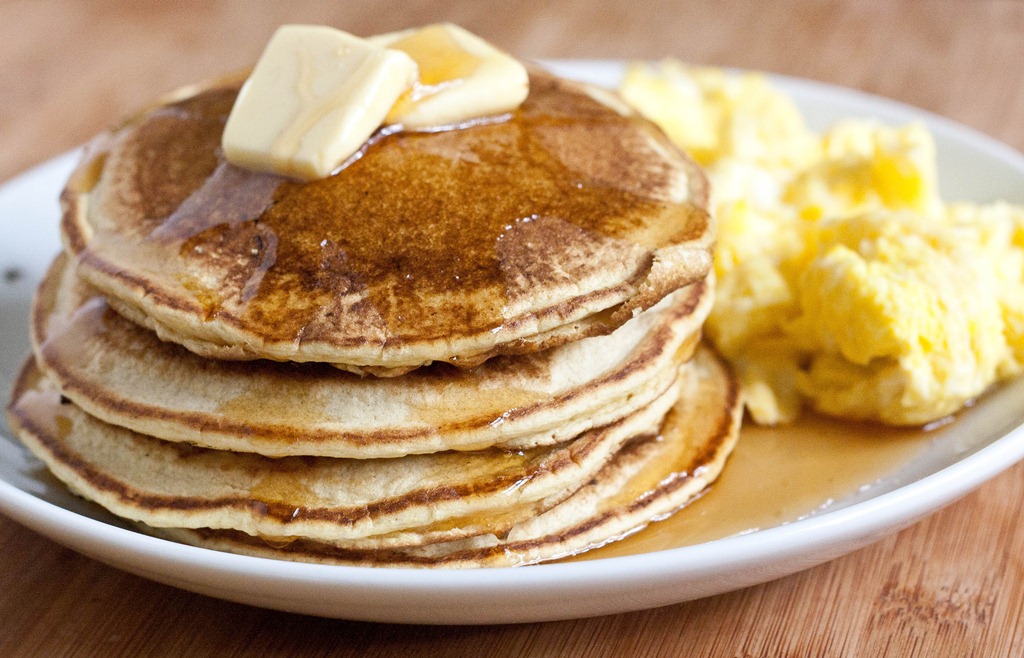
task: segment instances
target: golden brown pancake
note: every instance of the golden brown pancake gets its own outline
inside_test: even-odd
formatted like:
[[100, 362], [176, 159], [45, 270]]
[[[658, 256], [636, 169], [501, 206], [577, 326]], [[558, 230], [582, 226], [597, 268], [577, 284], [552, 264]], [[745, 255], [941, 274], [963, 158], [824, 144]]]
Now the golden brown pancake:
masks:
[[[263, 537], [298, 536], [324, 541], [343, 541], [433, 525], [455, 518], [503, 513], [523, 505], [539, 513], [587, 483], [623, 444], [634, 436], [654, 434], [678, 396], [680, 387], [674, 387], [647, 406], [621, 420], [560, 445], [515, 451], [493, 449], [468, 453], [448, 452], [391, 459], [361, 460], [315, 457], [270, 458], [258, 455], [206, 449], [152, 438], [98, 421], [61, 396], [58, 389], [29, 360], [18, 379], [8, 414], [11, 429], [70, 489], [123, 517], [153, 526], [232, 529]], [[684, 366], [680, 386], [692, 375]]]
[[200, 529], [144, 528], [153, 534], [204, 547], [251, 555], [321, 563], [372, 566], [465, 568], [526, 565], [576, 554], [628, 535], [678, 510], [703, 492], [718, 477], [738, 437], [742, 407], [735, 382], [720, 360], [704, 349], [695, 358], [698, 386], [683, 394], [656, 437], [642, 437], [626, 445], [590, 482], [560, 503], [541, 514], [519, 522], [499, 534], [489, 533], [453, 541], [403, 549], [373, 550], [355, 548], [342, 542], [332, 544], [291, 537], [267, 540], [235, 531]]
[[224, 80], [185, 89], [95, 140], [62, 194], [64, 251], [41, 286], [32, 312], [35, 359], [24, 366], [7, 412], [11, 429], [71, 490], [158, 535], [224, 550], [304, 561], [382, 566], [493, 566], [527, 564], [580, 552], [630, 533], [684, 505], [716, 479], [738, 435], [740, 401], [734, 380], [717, 356], [696, 347], [712, 299], [711, 252], [714, 236], [705, 175], [660, 132], [603, 90], [533, 72], [528, 100], [507, 116], [441, 132], [379, 132], [338, 174], [305, 183], [235, 167], [224, 160], [219, 139], [242, 80]]
[[676, 381], [678, 364], [689, 358], [711, 304], [711, 286], [703, 281], [678, 292], [609, 335], [589, 338], [531, 355], [496, 358], [474, 369], [462, 370], [440, 363], [395, 379], [363, 378], [328, 366], [261, 361], [245, 362], [210, 361], [160, 339], [110, 310], [101, 296], [77, 279], [63, 256], [58, 258], [38, 290], [33, 313], [33, 334], [38, 364], [78, 406], [98, 418], [155, 437], [223, 449], [255, 452], [272, 456], [299, 455], [376, 458], [453, 449], [478, 449], [494, 445], [523, 448], [566, 441], [589, 429], [617, 421], [661, 396]]
[[98, 141], [64, 192], [63, 238], [83, 277], [105, 294], [118, 312], [199, 354], [219, 358], [328, 362], [358, 372], [395, 375], [437, 360], [471, 367], [494, 355], [531, 352], [588, 336], [608, 333], [682, 286], [703, 280], [710, 267], [714, 228], [707, 212], [707, 184], [703, 173], [648, 121], [601, 101], [607, 94], [535, 72], [529, 97], [508, 119], [445, 132], [378, 134], [357, 160], [331, 178], [305, 183], [239, 169], [224, 161], [218, 144], [238, 83], [216, 84], [144, 113]]

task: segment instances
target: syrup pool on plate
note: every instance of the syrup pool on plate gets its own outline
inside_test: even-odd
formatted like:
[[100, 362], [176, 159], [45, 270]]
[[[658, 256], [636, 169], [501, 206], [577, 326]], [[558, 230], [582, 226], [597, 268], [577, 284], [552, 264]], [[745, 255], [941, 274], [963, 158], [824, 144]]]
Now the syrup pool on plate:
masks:
[[738, 443], [722, 474], [703, 496], [673, 515], [621, 540], [569, 559], [573, 560], [594, 559], [637, 554], [697, 544], [789, 523], [830, 507], [893, 474], [924, 451], [938, 433], [914, 428], [891, 428], [844, 421], [808, 414], [792, 426], [760, 427], [746, 420]]

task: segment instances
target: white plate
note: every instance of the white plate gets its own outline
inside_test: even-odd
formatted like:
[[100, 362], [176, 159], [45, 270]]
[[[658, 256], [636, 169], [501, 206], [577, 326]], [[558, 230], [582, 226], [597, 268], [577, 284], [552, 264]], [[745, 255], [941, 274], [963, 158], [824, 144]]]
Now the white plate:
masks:
[[[163, 541], [135, 532], [100, 510], [67, 494], [2, 426], [0, 440], [0, 510], [31, 529], [98, 560], [148, 578], [204, 594], [270, 608], [347, 619], [440, 624], [520, 622], [583, 617], [659, 606], [720, 593], [781, 577], [843, 555], [910, 524], [978, 486], [1024, 456], [1024, 381], [1018, 381], [985, 398], [970, 414], [944, 432], [896, 474], [801, 521], [707, 543], [640, 555], [510, 569], [443, 571], [337, 567], [284, 562], [228, 554]], [[936, 134], [944, 198], [987, 201], [1001, 198], [1024, 204], [1024, 157], [1009, 148], [952, 122], [894, 102], [843, 89], [800, 80], [774, 78], [780, 88], [795, 98], [814, 129], [822, 129], [840, 117], [869, 116], [895, 123], [922, 121]], [[56, 197], [76, 155], [71, 154], [42, 165], [0, 187], [0, 394], [6, 400], [15, 370], [28, 350], [27, 317], [31, 293], [53, 254], [58, 250]], [[619, 61], [551, 63], [562, 74], [614, 86], [623, 70]]]

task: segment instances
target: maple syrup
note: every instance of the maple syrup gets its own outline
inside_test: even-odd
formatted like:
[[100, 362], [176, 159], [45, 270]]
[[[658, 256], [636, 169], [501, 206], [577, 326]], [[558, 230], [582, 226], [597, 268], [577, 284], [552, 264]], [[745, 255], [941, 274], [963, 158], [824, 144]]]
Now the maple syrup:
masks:
[[697, 544], [777, 526], [804, 518], [875, 484], [918, 456], [931, 442], [933, 434], [917, 428], [891, 428], [844, 421], [808, 414], [791, 426], [760, 427], [746, 421], [736, 447], [720, 476], [702, 496], [670, 517], [620, 540], [567, 559], [576, 561], [638, 554]]

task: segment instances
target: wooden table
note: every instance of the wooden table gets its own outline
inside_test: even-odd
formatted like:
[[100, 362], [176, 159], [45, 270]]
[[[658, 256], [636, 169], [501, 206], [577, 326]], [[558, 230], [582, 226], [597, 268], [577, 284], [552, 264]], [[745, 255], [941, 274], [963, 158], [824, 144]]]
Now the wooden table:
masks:
[[[959, 120], [1024, 151], [1024, 4], [1012, 1], [934, 2], [631, 1], [589, 0], [442, 3], [429, 0], [271, 2], [4, 0], [0, 10], [0, 180], [71, 148], [165, 90], [252, 63], [275, 26], [285, 22], [327, 23], [364, 35], [442, 20], [455, 21], [522, 57], [651, 58], [674, 56], [693, 62], [764, 69], [845, 85], [895, 98]], [[1024, 466], [1018, 465], [972, 494], [916, 526], [844, 558], [779, 581], [704, 600], [659, 609], [585, 620], [515, 626], [461, 627], [396, 626], [317, 619], [247, 607], [180, 591], [119, 572], [56, 545], [0, 517], [0, 655], [166, 655], [519, 656], [552, 655], [597, 656], [1024, 655]]]

